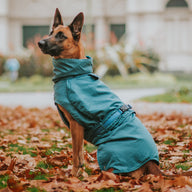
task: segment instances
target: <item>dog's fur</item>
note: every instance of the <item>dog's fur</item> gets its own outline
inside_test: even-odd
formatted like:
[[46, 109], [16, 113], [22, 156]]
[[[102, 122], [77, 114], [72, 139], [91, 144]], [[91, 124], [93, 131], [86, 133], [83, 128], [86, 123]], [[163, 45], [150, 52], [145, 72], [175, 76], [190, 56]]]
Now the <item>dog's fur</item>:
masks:
[[[64, 27], [61, 15], [58, 9], [56, 9], [51, 34], [50, 32], [49, 37], [38, 42], [38, 44], [44, 54], [48, 54], [52, 56], [56, 59], [61, 58], [65, 58], [72, 59], [70, 58], [79, 59], [86, 59], [83, 46], [80, 38], [81, 36], [81, 32], [84, 20], [84, 16], [83, 13], [79, 13], [74, 19], [70, 25]], [[59, 105], [59, 109], [63, 112], [69, 123], [71, 128], [72, 141], [73, 151], [73, 164], [72, 175], [77, 176], [79, 171], [83, 164], [83, 146], [84, 128], [76, 121], [73, 118], [63, 107]], [[163, 175], [156, 163], [152, 161], [149, 161], [137, 170], [132, 172], [128, 173], [128, 175], [133, 177], [138, 178], [145, 174]]]

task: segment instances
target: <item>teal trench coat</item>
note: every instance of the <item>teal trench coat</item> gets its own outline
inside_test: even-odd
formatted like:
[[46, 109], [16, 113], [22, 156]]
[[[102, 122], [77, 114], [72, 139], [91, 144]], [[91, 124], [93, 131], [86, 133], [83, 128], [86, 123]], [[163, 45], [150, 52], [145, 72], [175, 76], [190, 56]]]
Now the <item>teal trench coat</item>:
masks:
[[[97, 157], [101, 170], [106, 170], [113, 168], [113, 173], [125, 173], [133, 171], [137, 169], [150, 160], [155, 160], [158, 165], [159, 160], [158, 153], [155, 142], [149, 132], [135, 115], [135, 113], [132, 109], [122, 112], [119, 109], [125, 104], [93, 73], [92, 66], [92, 58], [88, 57], [85, 59], [53, 59], [54, 71], [54, 75], [53, 79], [54, 83], [54, 96], [55, 104], [63, 106], [72, 116], [76, 121], [84, 127], [84, 139], [98, 146]], [[69, 123], [63, 113], [58, 108], [59, 114], [66, 125], [70, 128]]]

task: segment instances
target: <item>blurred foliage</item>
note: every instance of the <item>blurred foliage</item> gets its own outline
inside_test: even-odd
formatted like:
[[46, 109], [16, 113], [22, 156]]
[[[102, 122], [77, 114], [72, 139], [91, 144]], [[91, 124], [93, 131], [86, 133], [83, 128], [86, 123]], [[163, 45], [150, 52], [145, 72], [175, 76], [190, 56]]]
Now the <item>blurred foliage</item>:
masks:
[[[130, 46], [129, 44], [125, 43], [127, 41], [119, 41], [112, 45], [107, 45], [102, 49], [95, 51], [93, 47], [89, 48], [89, 46], [85, 49], [86, 55], [92, 56], [94, 65], [93, 66], [94, 73], [100, 70], [102, 74], [101, 77], [105, 75], [113, 76], [118, 75], [125, 77], [130, 73], [143, 72], [147, 72], [152, 73], [158, 70], [159, 57], [157, 53], [152, 49], [136, 48], [129, 50]], [[53, 71], [52, 60], [50, 56], [43, 54], [37, 45], [37, 42], [42, 38], [38, 35], [31, 39], [27, 43], [27, 48], [19, 55], [15, 55], [20, 64], [19, 77], [29, 77], [34, 75], [51, 76]], [[4, 64], [8, 56], [0, 55], [0, 75], [4, 74]], [[102, 71], [104, 69], [100, 69], [101, 65], [105, 68], [103, 72]]]
[[[179, 94], [179, 96], [192, 94], [192, 89], [191, 89], [187, 87], [182, 87], [178, 90], [173, 90], [173, 92], [175, 92], [178, 96]], [[191, 96], [192, 98], [192, 95]]]
[[5, 58], [7, 57], [1, 54], [0, 55], [0, 75], [4, 73], [4, 65], [7, 58]]
[[[19, 77], [29, 77], [35, 75], [50, 76], [52, 75], [52, 71], [53, 69], [51, 61], [51, 57], [47, 55], [42, 54], [41, 50], [38, 48], [37, 43], [41, 38], [40, 36], [36, 36], [35, 38], [30, 40], [28, 43], [28, 49], [23, 50], [22, 54], [18, 55], [14, 55], [15, 58], [19, 61], [20, 65], [19, 73]], [[5, 55], [0, 55], [0, 75], [2, 75], [5, 71], [4, 72], [4, 67], [5, 61], [10, 57]], [[13, 57], [14, 56], [12, 54], [11, 57]]]
[[[132, 54], [133, 61], [135, 65], [135, 70], [138, 71], [143, 71], [145, 72], [146, 70], [151, 73], [152, 73], [158, 70], [158, 66], [160, 59], [158, 54], [152, 49], [141, 49], [139, 50], [134, 50]], [[134, 70], [134, 67], [133, 68]]]
[[110, 76], [120, 75], [124, 77], [131, 73], [143, 72], [152, 73], [156, 71], [158, 71], [158, 66], [160, 59], [159, 55], [152, 49], [137, 47], [139, 48], [130, 47], [130, 45], [125, 41], [121, 42], [120, 40], [120, 42], [114, 45], [108, 45], [106, 46], [98, 52], [97, 57], [98, 62], [100, 65], [104, 65], [103, 64], [107, 66], [106, 75], [112, 75]]
[[43, 54], [37, 45], [37, 42], [42, 38], [39, 36], [37, 36], [29, 41], [27, 46], [29, 51], [29, 55], [24, 57], [19, 57], [18, 59], [20, 63], [21, 67], [19, 73], [20, 77], [25, 76], [29, 77], [35, 74], [38, 74], [44, 76], [48, 76], [52, 75], [52, 71], [53, 69], [51, 61], [51, 57], [48, 55]]

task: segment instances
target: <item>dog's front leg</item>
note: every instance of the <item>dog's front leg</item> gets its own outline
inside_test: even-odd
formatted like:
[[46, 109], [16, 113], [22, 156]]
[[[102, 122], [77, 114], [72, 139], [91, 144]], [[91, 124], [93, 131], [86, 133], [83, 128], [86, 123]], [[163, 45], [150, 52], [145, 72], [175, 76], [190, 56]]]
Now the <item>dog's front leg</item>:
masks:
[[73, 156], [73, 162], [72, 175], [76, 176], [78, 175], [78, 171], [83, 165], [84, 156], [83, 155], [83, 143], [84, 133], [84, 129], [79, 123], [74, 120], [71, 123], [71, 130], [72, 140]]
[[77, 176], [79, 168], [83, 166], [83, 162], [84, 158], [83, 153], [83, 144], [84, 132], [84, 128], [76, 121], [73, 118], [68, 112], [68, 111], [63, 108], [62, 106], [58, 105], [59, 109], [63, 112], [68, 121], [70, 125], [70, 128], [72, 137], [72, 141], [73, 157], [73, 162], [72, 175]]

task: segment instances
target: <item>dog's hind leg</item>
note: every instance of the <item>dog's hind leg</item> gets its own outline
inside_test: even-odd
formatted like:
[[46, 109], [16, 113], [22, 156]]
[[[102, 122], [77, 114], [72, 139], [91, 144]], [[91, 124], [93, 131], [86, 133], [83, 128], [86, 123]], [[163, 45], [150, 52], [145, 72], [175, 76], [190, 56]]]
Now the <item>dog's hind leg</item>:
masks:
[[148, 162], [143, 165], [143, 166], [136, 170], [127, 174], [127, 175], [138, 179], [144, 175], [151, 174], [158, 176], [163, 175], [164, 175], [160, 170], [157, 164], [153, 161], [148, 161]]
[[159, 168], [159, 166], [153, 161], [148, 161], [144, 166], [144, 173], [147, 174], [152, 174], [158, 176], [163, 175], [163, 174]]

